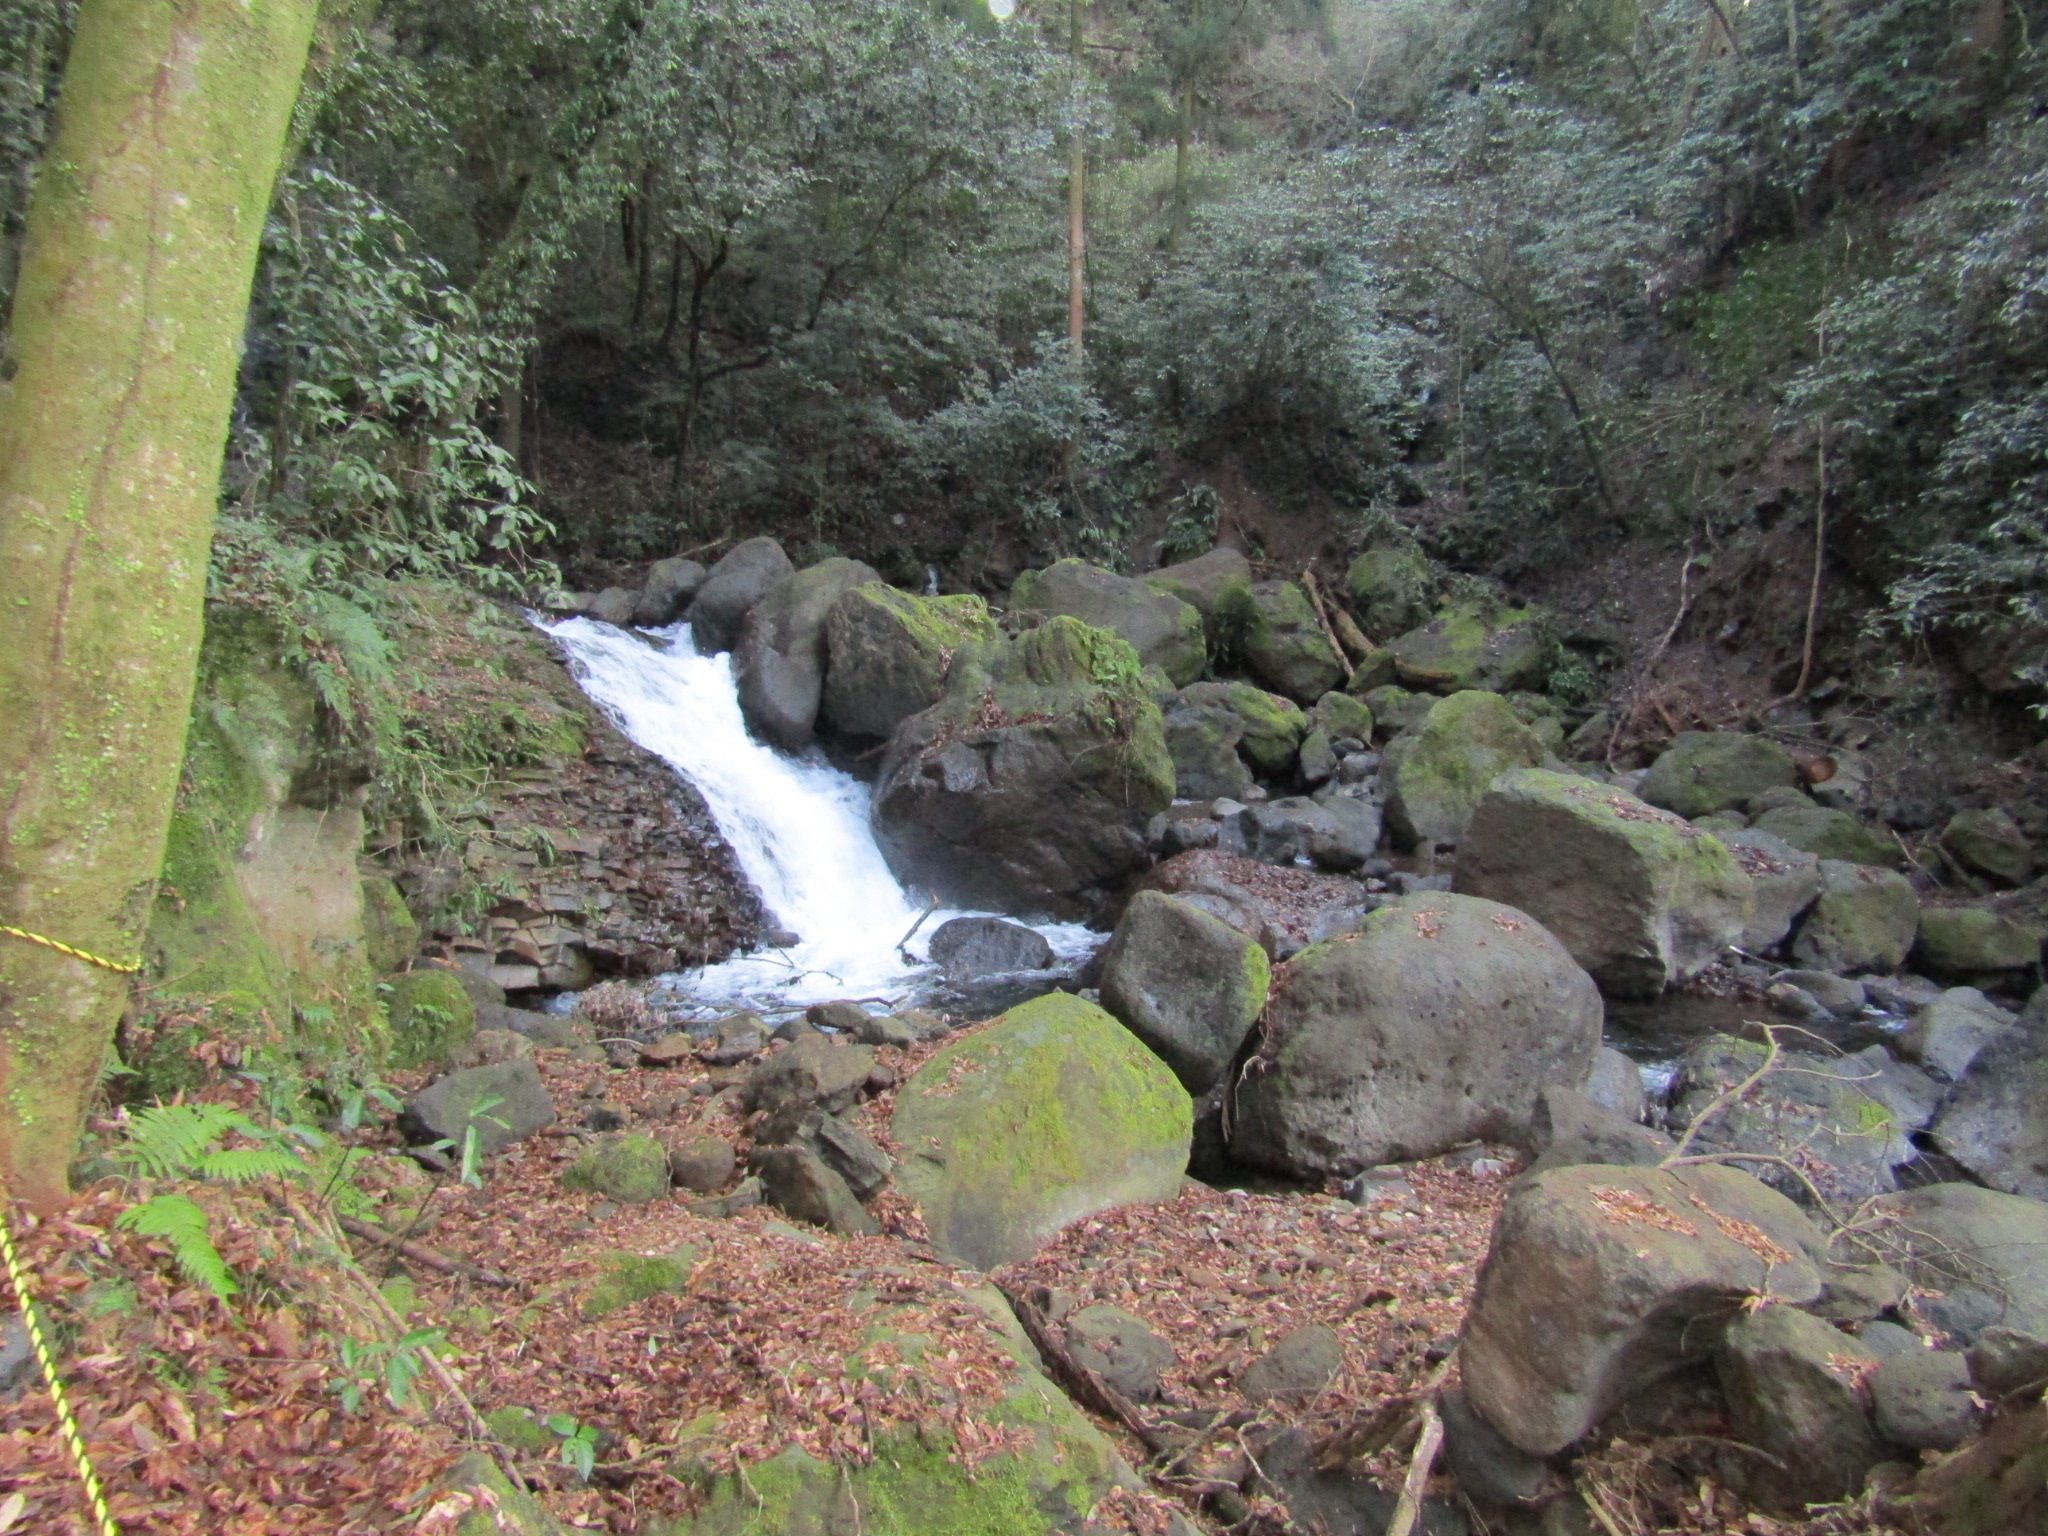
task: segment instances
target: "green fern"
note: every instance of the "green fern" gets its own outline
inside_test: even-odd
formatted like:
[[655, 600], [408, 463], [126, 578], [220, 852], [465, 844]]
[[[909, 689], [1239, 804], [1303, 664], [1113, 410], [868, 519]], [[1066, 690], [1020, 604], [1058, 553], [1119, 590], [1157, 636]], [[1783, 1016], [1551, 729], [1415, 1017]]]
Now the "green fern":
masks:
[[265, 1146], [250, 1148], [233, 1148], [208, 1152], [201, 1157], [196, 1169], [202, 1178], [234, 1185], [245, 1184], [264, 1177], [304, 1179], [308, 1171], [305, 1164], [295, 1155], [282, 1147]]
[[214, 1144], [231, 1130], [254, 1136], [258, 1129], [232, 1106], [215, 1103], [156, 1105], [134, 1111], [125, 1144], [116, 1155], [151, 1177], [167, 1179], [196, 1176], [201, 1159], [214, 1150]]
[[165, 1238], [169, 1243], [181, 1272], [224, 1302], [240, 1290], [227, 1263], [210, 1238], [206, 1213], [188, 1197], [175, 1193], [165, 1193], [123, 1211], [117, 1219], [117, 1227], [147, 1236]]

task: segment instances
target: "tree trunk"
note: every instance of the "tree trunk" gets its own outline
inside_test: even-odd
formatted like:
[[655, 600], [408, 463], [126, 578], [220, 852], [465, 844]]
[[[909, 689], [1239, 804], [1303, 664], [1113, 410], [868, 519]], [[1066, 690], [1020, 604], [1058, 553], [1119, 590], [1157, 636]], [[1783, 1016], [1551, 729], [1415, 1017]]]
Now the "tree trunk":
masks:
[[[1075, 364], [1082, 362], [1084, 347], [1085, 291], [1085, 201], [1086, 145], [1077, 120], [1073, 126], [1070, 154], [1069, 211], [1069, 340]], [[1081, 77], [1083, 34], [1081, 0], [1070, 0], [1070, 45], [1073, 73], [1073, 100], [1078, 112]]]
[[[211, 530], [256, 253], [317, 15], [318, 0], [84, 0], [28, 224], [9, 354], [15, 369], [0, 404], [0, 920], [121, 962], [136, 957], [166, 839], [193, 687]], [[67, 1163], [127, 992], [121, 976], [9, 936], [0, 936], [0, 1175], [39, 1212], [61, 1207], [68, 1195]]]
[[1169, 252], [1178, 252], [1188, 231], [1190, 219], [1190, 203], [1189, 180], [1194, 87], [1191, 79], [1183, 84], [1178, 96], [1176, 119], [1175, 165], [1172, 198], [1173, 204], [1167, 244]]

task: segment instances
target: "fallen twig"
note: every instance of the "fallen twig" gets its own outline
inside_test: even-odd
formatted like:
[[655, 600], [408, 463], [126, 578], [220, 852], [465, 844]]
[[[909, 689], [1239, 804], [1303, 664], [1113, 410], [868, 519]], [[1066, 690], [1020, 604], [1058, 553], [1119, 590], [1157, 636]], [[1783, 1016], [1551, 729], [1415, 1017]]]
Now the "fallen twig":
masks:
[[895, 946], [902, 959], [908, 964], [917, 964], [908, 953], [905, 947], [919, 930], [930, 915], [938, 909], [940, 899], [938, 893], [934, 890], [927, 907], [916, 919]]
[[1387, 1536], [1410, 1536], [1420, 1516], [1422, 1502], [1442, 1444], [1444, 1427], [1433, 1395], [1424, 1402], [1419, 1438], [1392, 1517], [1387, 1528]]
[[1019, 1289], [1001, 1284], [997, 1285], [1053, 1375], [1084, 1406], [1115, 1420], [1142, 1442], [1155, 1455], [1167, 1454], [1172, 1448], [1163, 1435], [1140, 1414], [1134, 1404], [1073, 1355], [1048, 1316]]
[[393, 1250], [407, 1258], [441, 1272], [458, 1276], [484, 1285], [501, 1288], [514, 1288], [517, 1283], [508, 1277], [442, 1253], [423, 1244], [404, 1239], [372, 1224], [349, 1216], [339, 1215], [336, 1219], [341, 1228], [351, 1235]]
[[1326, 610], [1320, 589], [1312, 570], [1304, 568], [1302, 572], [1303, 583], [1324, 634], [1340, 666], [1348, 673], [1355, 664], [1342, 645]]

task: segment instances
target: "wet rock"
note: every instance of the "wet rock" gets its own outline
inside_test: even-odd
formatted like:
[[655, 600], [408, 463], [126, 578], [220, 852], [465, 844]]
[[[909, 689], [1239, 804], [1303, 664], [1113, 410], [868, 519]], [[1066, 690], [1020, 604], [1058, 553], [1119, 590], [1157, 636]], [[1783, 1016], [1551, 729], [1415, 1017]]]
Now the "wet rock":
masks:
[[1613, 788], [1574, 776], [1533, 768], [1504, 772], [1480, 798], [1460, 843], [1455, 889], [1517, 907], [1545, 925], [1610, 995], [1653, 998], [1671, 983], [1699, 974], [1742, 936], [1752, 911], [1751, 884], [1725, 846], [1677, 817]]
[[1919, 1291], [1913, 1298], [1914, 1312], [1957, 1344], [1968, 1346], [1994, 1326], [2048, 1338], [2048, 1204], [1959, 1182], [1925, 1186], [1882, 1197], [1873, 1208], [1888, 1242], [1905, 1250], [1901, 1266]]
[[733, 653], [733, 666], [740, 705], [753, 734], [787, 751], [799, 751], [813, 739], [824, 686], [827, 617], [846, 591], [881, 580], [872, 568], [858, 561], [835, 557], [788, 576], [765, 593], [747, 615]]
[[1886, 1440], [1913, 1450], [1952, 1451], [1962, 1444], [1978, 1426], [1979, 1410], [1974, 1396], [1968, 1363], [1961, 1353], [1922, 1351], [1893, 1354], [1878, 1367], [1869, 1382], [1877, 1430]]
[[1867, 1474], [1883, 1455], [1869, 1419], [1867, 1375], [1882, 1368], [1877, 1355], [1827, 1323], [1788, 1306], [1769, 1306], [1738, 1317], [1727, 1326], [1716, 1355], [1717, 1372], [1740, 1438], [1776, 1459], [1777, 1466], [1749, 1469], [1754, 1490], [1782, 1511], [1801, 1512], [1806, 1504], [1843, 1499], [1860, 1492]]
[[1201, 1095], [1221, 1079], [1265, 1005], [1271, 974], [1267, 953], [1253, 940], [1204, 910], [1174, 897], [1144, 890], [1131, 899], [1104, 955], [1100, 987], [1103, 1006], [1171, 1067], [1191, 1094]]
[[1637, 792], [1642, 800], [1688, 818], [1727, 809], [1741, 809], [1771, 788], [1796, 786], [1800, 781], [1798, 766], [1787, 750], [1764, 738], [1721, 732], [1682, 732], [1652, 766]]
[[1007, 920], [990, 917], [964, 917], [950, 920], [934, 931], [929, 944], [930, 959], [940, 966], [949, 982], [962, 983], [997, 974], [1048, 969], [1054, 965], [1056, 957], [1048, 941], [1035, 930]]
[[1273, 690], [1301, 703], [1310, 703], [1343, 683], [1350, 670], [1334, 652], [1304, 590], [1292, 581], [1266, 581], [1253, 584], [1251, 609], [1239, 647], [1248, 671]]
[[982, 1269], [1026, 1257], [1067, 1224], [1100, 1210], [1134, 1201], [1165, 1199], [1176, 1193], [1187, 1162], [1192, 1120], [1192, 1101], [1169, 1070], [1106, 1012], [1073, 996], [1055, 995], [1024, 1003], [987, 1028], [943, 1047], [899, 1090], [891, 1133], [905, 1153], [896, 1175], [899, 1189], [918, 1204], [936, 1247], [953, 1259]]
[[793, 566], [777, 541], [759, 536], [738, 544], [712, 566], [684, 614], [699, 654], [711, 655], [730, 650], [739, 638], [745, 617], [766, 594], [795, 571]]
[[1841, 974], [1896, 970], [1912, 947], [1920, 921], [1919, 900], [1905, 877], [1891, 870], [1823, 858], [1820, 867], [1822, 889], [1793, 942], [1792, 954], [1802, 966]]
[[1497, 694], [1465, 690], [1435, 703], [1419, 727], [1389, 744], [1382, 758], [1380, 784], [1387, 803], [1387, 823], [1398, 845], [1408, 848], [1458, 844], [1477, 805], [1496, 779], [1511, 769], [1540, 767], [1545, 755], [1541, 744]]
[[1866, 1005], [1865, 985], [1859, 980], [1838, 976], [1824, 971], [1795, 969], [1779, 973], [1774, 979], [1775, 983], [1796, 986], [1813, 998], [1830, 1014], [1838, 1018], [1855, 1017]]
[[1234, 1380], [1235, 1389], [1253, 1404], [1275, 1399], [1306, 1399], [1324, 1390], [1342, 1369], [1345, 1360], [1342, 1342], [1330, 1327], [1313, 1323], [1282, 1336], [1265, 1354], [1245, 1367]]
[[592, 1192], [622, 1204], [645, 1204], [665, 1196], [670, 1186], [668, 1154], [658, 1141], [646, 1135], [630, 1134], [604, 1137], [577, 1159], [560, 1177], [563, 1185]]
[[1931, 1075], [1950, 1082], [1960, 1078], [1983, 1045], [2014, 1021], [2015, 1015], [1994, 1003], [1975, 987], [1949, 988], [1921, 1009], [1898, 1039], [1902, 1053], [1921, 1064]]
[[1173, 1347], [1135, 1316], [1111, 1305], [1092, 1305], [1073, 1312], [1064, 1320], [1067, 1340], [1077, 1362], [1098, 1374], [1109, 1386], [1134, 1403], [1143, 1404], [1158, 1398], [1162, 1375], [1176, 1363]]
[[1976, 977], [1998, 972], [2026, 970], [2041, 963], [2042, 931], [2037, 927], [2000, 912], [1975, 906], [1926, 907], [1921, 912], [1917, 946], [1917, 959], [1931, 975], [1943, 977]]
[[1557, 941], [1525, 914], [1478, 897], [1434, 893], [1403, 898], [1365, 917], [1351, 936], [1313, 947], [1282, 967], [1275, 978], [1258, 1068], [1247, 1072], [1239, 1088], [1232, 1151], [1246, 1162], [1303, 1177], [1346, 1175], [1373, 1164], [1431, 1156], [1474, 1138], [1527, 1144], [1539, 1094], [1546, 1085], [1584, 1086], [1599, 1045], [1603, 1012], [1596, 987]]
[[920, 597], [879, 583], [853, 587], [838, 599], [827, 618], [825, 630], [826, 674], [819, 709], [820, 718], [845, 735], [886, 738], [904, 721], [938, 702], [955, 666], [969, 666], [975, 657], [999, 648], [1002, 639], [982, 597], [971, 595]]
[[726, 1141], [713, 1137], [697, 1137], [670, 1148], [667, 1155], [670, 1178], [675, 1185], [699, 1194], [709, 1194], [721, 1189], [730, 1181], [737, 1168], [737, 1160], [733, 1147]]
[[1539, 684], [1547, 645], [1540, 616], [1535, 609], [1512, 609], [1484, 603], [1456, 602], [1417, 629], [1404, 633], [1391, 642], [1400, 681], [1407, 686], [1447, 694], [1477, 689], [1501, 694]]
[[2030, 1005], [2017, 1021], [1989, 1038], [1969, 1061], [1935, 1122], [1931, 1136], [1939, 1147], [1972, 1174], [1995, 1189], [2037, 1200], [2048, 1199], [2048, 1007]]
[[1131, 645], [1143, 666], [1159, 666], [1177, 688], [1201, 677], [1208, 655], [1202, 615], [1193, 605], [1140, 580], [1119, 575], [1070, 557], [1040, 571], [1025, 572], [1013, 583], [1010, 605], [1013, 611], [1068, 616], [1095, 627], [1113, 631]]
[[400, 1126], [417, 1145], [446, 1139], [459, 1149], [473, 1126], [479, 1152], [489, 1156], [555, 1123], [554, 1107], [531, 1059], [507, 1061], [453, 1072], [407, 1097]]
[[1159, 712], [1140, 676], [1135, 653], [1117, 636], [1060, 615], [1015, 640], [987, 665], [957, 666], [942, 701], [900, 725], [883, 758], [873, 799], [877, 837], [900, 875], [966, 904], [1084, 916], [1105, 902], [1110, 891], [1149, 864], [1142, 833], [1148, 819], [1172, 802], [1173, 772]]
[[638, 595], [632, 590], [621, 587], [609, 587], [592, 597], [585, 611], [588, 616], [601, 622], [623, 627], [632, 623]]
[[1305, 857], [1319, 868], [1339, 873], [1360, 870], [1372, 859], [1381, 839], [1382, 819], [1378, 805], [1369, 798], [1341, 797], [1319, 802], [1303, 797], [1287, 797], [1248, 807], [1241, 815], [1246, 851], [1265, 862], [1286, 864]]
[[796, 1145], [757, 1147], [750, 1160], [750, 1171], [761, 1180], [763, 1200], [795, 1219], [817, 1225], [843, 1236], [861, 1236], [877, 1234], [880, 1226], [862, 1207], [845, 1181], [816, 1154]]
[[2002, 808], [1961, 811], [1951, 818], [1941, 835], [1941, 848], [1965, 870], [2007, 886], [2023, 885], [2033, 873], [2035, 862], [2030, 841], [2008, 812]]
[[683, 557], [670, 557], [656, 562], [650, 567], [635, 600], [630, 622], [639, 627], [659, 627], [667, 625], [679, 618], [705, 582], [709, 573], [701, 563]]
[[1822, 885], [1819, 859], [1765, 832], [1743, 829], [1715, 833], [1750, 879], [1753, 906], [1739, 944], [1749, 954], [1761, 955], [1776, 949], [1819, 895]]
[[1549, 1456], [1569, 1447], [1636, 1390], [1712, 1353], [1722, 1323], [1748, 1298], [1761, 1295], [1797, 1306], [1820, 1295], [1823, 1239], [1796, 1207], [1749, 1176], [1725, 1166], [1700, 1165], [1664, 1170], [1586, 1166], [1553, 1169], [1518, 1180], [1508, 1190], [1464, 1329], [1460, 1357], [1465, 1389], [1475, 1408], [1514, 1445], [1532, 1456]]

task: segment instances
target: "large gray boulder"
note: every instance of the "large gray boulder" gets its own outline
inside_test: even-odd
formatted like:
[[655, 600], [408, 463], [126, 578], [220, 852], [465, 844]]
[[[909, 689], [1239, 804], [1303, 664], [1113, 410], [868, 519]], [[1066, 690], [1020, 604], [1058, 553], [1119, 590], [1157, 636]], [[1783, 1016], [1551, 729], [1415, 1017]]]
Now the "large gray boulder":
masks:
[[1867, 1388], [1861, 1382], [1878, 1369], [1881, 1357], [1821, 1319], [1787, 1306], [1770, 1306], [1739, 1316], [1727, 1326], [1716, 1354], [1716, 1371], [1740, 1438], [1774, 1460], [1765, 1472], [1748, 1469], [1747, 1483], [1768, 1504], [1786, 1513], [1800, 1513], [1808, 1503], [1845, 1499], [1859, 1492], [1869, 1471], [1883, 1454], [1869, 1419]]
[[2035, 861], [2030, 840], [2004, 808], [1962, 810], [1952, 817], [1941, 835], [1940, 848], [1967, 871], [2012, 887], [2026, 883], [2034, 871]]
[[1455, 890], [1517, 907], [1543, 923], [1610, 996], [1648, 998], [1706, 968], [1742, 936], [1753, 906], [1749, 880], [1725, 846], [1674, 814], [1651, 807], [1623, 791], [1579, 776], [1520, 768], [1501, 775], [1481, 798], [1459, 844]]
[[2048, 1007], [2030, 1006], [2016, 1022], [1991, 1036], [1968, 1062], [1934, 1124], [1932, 1135], [1938, 1146], [1993, 1189], [2038, 1200], [2048, 1200]]
[[1266, 952], [1255, 940], [1196, 905], [1155, 891], [1140, 891], [1127, 906], [1102, 960], [1100, 991], [1103, 1006], [1171, 1067], [1192, 1095], [1200, 1096], [1220, 1080], [1265, 1006], [1272, 970]]
[[948, 981], [959, 984], [998, 974], [1049, 969], [1055, 964], [1055, 953], [1044, 936], [1028, 926], [984, 915], [954, 918], [941, 925], [931, 936], [927, 952], [932, 962], [940, 966]]
[[982, 1270], [1028, 1257], [1062, 1228], [1093, 1213], [1126, 1203], [1168, 1199], [1177, 1191], [1187, 1164], [1192, 1125], [1192, 1100], [1173, 1074], [1124, 1027], [1098, 1007], [1070, 995], [1056, 993], [1022, 1004], [993, 1023], [944, 1047], [899, 1090], [892, 1123], [892, 1137], [904, 1151], [896, 1173], [897, 1188], [917, 1203], [934, 1244], [950, 1259]]
[[1390, 742], [1382, 758], [1380, 782], [1386, 802], [1389, 829], [1399, 844], [1411, 848], [1460, 844], [1473, 811], [1496, 779], [1511, 769], [1540, 767], [1546, 756], [1542, 743], [1498, 694], [1470, 689], [1437, 702], [1415, 730]]
[[2007, 913], [1980, 906], [1925, 907], [1921, 913], [1916, 945], [1919, 963], [1929, 975], [1948, 978], [1974, 978], [2037, 967], [2042, 959], [2042, 932], [2039, 927]]
[[1963, 987], [1948, 989], [1918, 1013], [1899, 1038], [1900, 1050], [1937, 1078], [1952, 1082], [1960, 1079], [1983, 1046], [2013, 1022], [2016, 1015], [1996, 1004], [1977, 988]]
[[1304, 712], [1290, 700], [1244, 682], [1202, 682], [1183, 689], [1178, 697], [1183, 706], [1205, 709], [1218, 708], [1233, 714], [1242, 725], [1237, 750], [1255, 771], [1266, 778], [1285, 774], [1292, 768], [1308, 726]]
[[1193, 605], [1134, 578], [1124, 577], [1073, 558], [1018, 576], [1011, 593], [1011, 609], [1022, 613], [1063, 614], [1119, 635], [1136, 651], [1143, 666], [1158, 666], [1177, 688], [1199, 679], [1206, 665], [1207, 650], [1202, 616]]
[[1782, 943], [1821, 892], [1820, 860], [1817, 856], [1792, 847], [1768, 833], [1747, 828], [1715, 833], [1749, 878], [1752, 900], [1749, 918], [1739, 943], [1751, 955], [1764, 955]]
[[1242, 636], [1252, 609], [1252, 572], [1246, 557], [1235, 550], [1218, 548], [1196, 558], [1154, 572], [1142, 578], [1147, 586], [1190, 605], [1200, 613], [1212, 654], [1223, 655], [1234, 651]]
[[682, 557], [672, 557], [655, 562], [650, 568], [636, 597], [632, 618], [633, 625], [644, 627], [659, 627], [673, 622], [694, 598], [708, 577], [708, 570], [697, 561]]
[[1788, 844], [1823, 859], [1835, 859], [1853, 863], [1892, 866], [1902, 861], [1902, 852], [1896, 843], [1878, 834], [1853, 815], [1841, 810], [1811, 804], [1778, 806], [1761, 813], [1752, 823], [1757, 830], [1776, 836]]
[[740, 706], [755, 734], [786, 751], [798, 751], [812, 740], [822, 695], [826, 666], [826, 622], [834, 606], [848, 590], [880, 580], [878, 573], [862, 562], [835, 557], [789, 576], [764, 595], [747, 614], [733, 660]]
[[1350, 565], [1345, 576], [1345, 592], [1367, 636], [1382, 643], [1426, 622], [1442, 575], [1417, 543], [1405, 539], [1362, 552]]
[[1508, 608], [1492, 603], [1467, 601], [1453, 603], [1420, 627], [1401, 635], [1390, 643], [1399, 679], [1406, 686], [1446, 694], [1475, 689], [1503, 693], [1539, 685], [1549, 645], [1543, 617], [1537, 610]]
[[1059, 615], [993, 654], [955, 669], [941, 702], [903, 722], [889, 740], [874, 791], [874, 822], [879, 841], [900, 875], [966, 905], [1076, 917], [1094, 912], [1115, 888], [1148, 865], [1144, 824], [1171, 803], [1175, 779], [1159, 710], [1145, 686], [1134, 651], [1116, 635]]
[[770, 591], [795, 570], [779, 543], [771, 538], [759, 537], [743, 541], [713, 565], [684, 614], [697, 652], [707, 656], [730, 650], [738, 639], [747, 614]]
[[1913, 1309], [1958, 1345], [1968, 1346], [1990, 1328], [2001, 1327], [2048, 1340], [2048, 1203], [1961, 1183], [1943, 1183], [1883, 1196], [1869, 1213], [1879, 1223], [1875, 1235], [1892, 1262], [1905, 1269], [1916, 1290]]
[[1470, 1403], [1506, 1438], [1528, 1454], [1549, 1457], [1572, 1445], [1635, 1391], [1711, 1354], [1724, 1323], [1755, 1297], [1799, 1306], [1821, 1295], [1824, 1240], [1787, 1199], [1737, 1170], [1713, 1164], [1664, 1169], [1578, 1165], [1539, 1172], [1510, 1185], [1464, 1327], [1459, 1363]]
[[1918, 897], [1905, 877], [1891, 870], [1825, 859], [1821, 860], [1821, 890], [1792, 944], [1792, 955], [1803, 967], [1843, 974], [1893, 971], [1904, 961], [1917, 936], [1920, 914]]
[[1379, 804], [1367, 795], [1333, 795], [1314, 799], [1292, 796], [1249, 806], [1238, 816], [1247, 853], [1269, 863], [1291, 864], [1305, 857], [1318, 868], [1338, 872], [1356, 872], [1374, 856], [1381, 839], [1383, 819]]
[[1304, 590], [1294, 582], [1268, 581], [1253, 585], [1250, 615], [1240, 645], [1245, 663], [1254, 676], [1276, 692], [1307, 705], [1344, 682], [1349, 669], [1333, 649]]
[[1743, 809], [1752, 799], [1773, 788], [1797, 786], [1801, 778], [1796, 760], [1784, 748], [1764, 738], [1723, 732], [1684, 732], [1656, 759], [1637, 792], [1647, 802], [1690, 818], [1730, 809]]
[[1168, 749], [1174, 765], [1177, 798], [1191, 800], [1241, 797], [1252, 787], [1253, 776], [1237, 750], [1245, 732], [1243, 722], [1234, 712], [1218, 706], [1177, 703], [1165, 709], [1163, 721]]
[[1374, 1164], [1433, 1156], [1476, 1137], [1528, 1145], [1539, 1096], [1546, 1086], [1585, 1087], [1600, 1043], [1603, 1009], [1596, 986], [1557, 940], [1526, 914], [1494, 902], [1448, 892], [1402, 897], [1368, 916], [1348, 935], [1311, 947], [1279, 969], [1266, 1013], [1264, 1042], [1238, 1088], [1231, 1150], [1243, 1161], [1302, 1177], [1348, 1176]]
[[826, 622], [826, 670], [819, 712], [826, 724], [846, 735], [886, 738], [905, 720], [939, 701], [954, 668], [1000, 646], [1001, 636], [982, 598], [971, 595], [920, 597], [876, 582], [847, 590], [833, 606]]
[[531, 1059], [515, 1059], [453, 1072], [410, 1095], [405, 1102], [401, 1124], [417, 1144], [446, 1140], [459, 1152], [470, 1129], [475, 1128], [477, 1150], [488, 1156], [551, 1125], [556, 1117], [552, 1102]]

